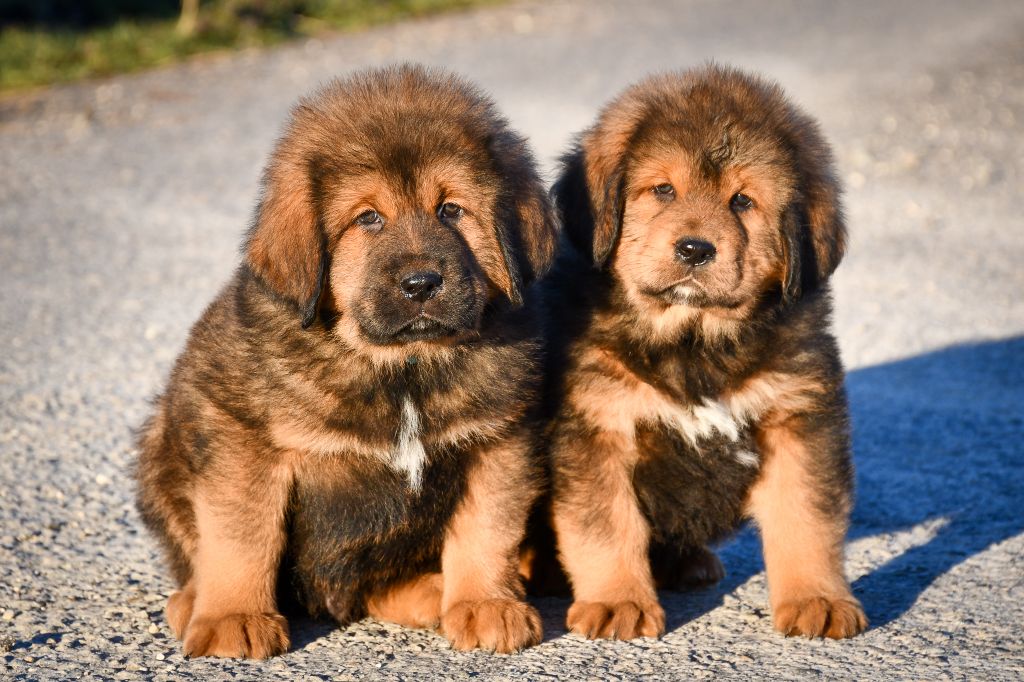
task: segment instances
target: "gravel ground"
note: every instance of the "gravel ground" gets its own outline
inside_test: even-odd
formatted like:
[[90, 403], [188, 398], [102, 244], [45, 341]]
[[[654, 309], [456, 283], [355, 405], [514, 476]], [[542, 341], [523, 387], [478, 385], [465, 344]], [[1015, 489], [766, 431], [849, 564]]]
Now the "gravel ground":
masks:
[[[210, 58], [154, 72], [0, 99], [0, 661], [0, 677], [12, 679], [356, 679], [545, 679], [680, 679], [719, 676], [752, 679], [1021, 679], [1024, 674], [1024, 448], [1024, 233], [1018, 198], [1024, 185], [1024, 2], [839, 2], [667, 1], [579, 2], [522, 4], [411, 23], [263, 52]], [[786, 640], [771, 631], [758, 542], [748, 531], [721, 549], [729, 575], [718, 588], [693, 594], [664, 594], [670, 632], [659, 641], [592, 643], [564, 633], [565, 600], [540, 601], [547, 641], [515, 656], [455, 653], [437, 635], [366, 621], [341, 629], [309, 621], [294, 622], [294, 650], [272, 661], [183, 660], [161, 612], [171, 585], [132, 505], [130, 437], [199, 312], [233, 270], [240, 236], [252, 209], [259, 171], [291, 102], [317, 83], [358, 66], [410, 59], [449, 66], [479, 81], [532, 140], [548, 171], [571, 133], [587, 124], [602, 101], [650, 70], [696, 64], [711, 57], [775, 76], [821, 122], [835, 145], [846, 185], [852, 247], [836, 278], [836, 325], [849, 373], [860, 489], [846, 565], [873, 625], [866, 635], [844, 642]]]

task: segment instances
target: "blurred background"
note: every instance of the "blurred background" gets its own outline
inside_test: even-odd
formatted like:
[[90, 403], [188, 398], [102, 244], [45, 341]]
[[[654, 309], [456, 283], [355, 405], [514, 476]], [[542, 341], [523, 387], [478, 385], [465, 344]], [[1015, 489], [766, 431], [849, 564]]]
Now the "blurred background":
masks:
[[490, 3], [495, 5], [498, 0], [0, 0], [0, 91], [106, 75], [166, 64], [197, 54], [222, 50], [262, 47], [330, 31], [353, 30], [380, 23]]
[[[0, 656], [11, 679], [247, 679], [294, 676], [303, 679], [704, 679], [1020, 679], [1024, 653], [1024, 273], [1024, 3], [1019, 0], [632, 0], [485, 1], [465, 0], [211, 0], [190, 5], [167, 0], [0, 0], [0, 522]], [[844, 643], [784, 640], [771, 631], [758, 540], [749, 530], [721, 548], [728, 576], [719, 587], [694, 595], [663, 594], [670, 631], [661, 641], [591, 643], [564, 634], [565, 601], [541, 602], [547, 641], [519, 656], [456, 655], [436, 635], [365, 622], [340, 630], [321, 623], [293, 622], [294, 652], [269, 662], [185, 661], [164, 622], [162, 608], [172, 584], [133, 507], [132, 431], [145, 417], [194, 321], [235, 269], [266, 159], [294, 101], [323, 82], [366, 66], [415, 61], [452, 69], [477, 82], [532, 144], [547, 180], [555, 178], [558, 155], [618, 90], [653, 71], [691, 67], [711, 59], [775, 78], [819, 123], [835, 150], [850, 233], [850, 250], [834, 277], [835, 329], [847, 368], [859, 486], [846, 568], [874, 626], [861, 637]]]

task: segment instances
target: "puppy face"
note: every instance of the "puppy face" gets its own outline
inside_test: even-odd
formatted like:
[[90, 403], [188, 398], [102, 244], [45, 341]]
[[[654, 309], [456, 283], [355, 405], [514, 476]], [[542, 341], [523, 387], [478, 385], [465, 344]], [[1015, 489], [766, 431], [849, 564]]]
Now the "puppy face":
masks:
[[649, 298], [670, 305], [717, 309], [725, 316], [741, 311], [763, 291], [782, 280], [784, 252], [781, 216], [792, 197], [794, 181], [787, 158], [757, 130], [739, 129], [740, 120], [723, 122], [713, 111], [683, 111], [681, 120], [659, 122], [635, 138], [636, 155], [627, 162], [625, 205], [618, 248], [611, 255], [610, 266], [635, 300]]
[[555, 223], [526, 145], [495, 112], [492, 104], [470, 86], [450, 76], [413, 67], [368, 72], [331, 85], [298, 106], [264, 176], [264, 194], [248, 244], [248, 264], [271, 288], [296, 305], [306, 327], [328, 318], [332, 332], [355, 348], [379, 355], [397, 347], [416, 346], [416, 352], [452, 345], [478, 334], [487, 304], [521, 304], [523, 288], [548, 268], [555, 249]]
[[786, 100], [777, 87], [735, 70], [713, 67], [654, 77], [630, 88], [603, 111], [596, 125], [581, 136], [578, 149], [566, 159], [566, 169], [554, 190], [571, 240], [600, 266], [610, 270], [630, 301], [661, 331], [672, 332], [688, 321], [737, 321], [745, 318], [764, 297], [795, 298], [825, 282], [841, 257], [846, 240], [830, 153], [815, 124]]
[[384, 159], [373, 163], [374, 169], [359, 173], [354, 177], [341, 173], [331, 175], [327, 212], [330, 222], [342, 227], [330, 260], [345, 266], [331, 268], [330, 285], [335, 305], [342, 314], [341, 325], [370, 344], [387, 345], [418, 341], [454, 341], [478, 330], [485, 303], [509, 289], [509, 274], [502, 257], [494, 208], [500, 178], [488, 176], [486, 165], [453, 156], [450, 151], [442, 149], [428, 156], [409, 150], [383, 150], [410, 159], [410, 183], [403, 185], [393, 174], [377, 170], [387, 166]]

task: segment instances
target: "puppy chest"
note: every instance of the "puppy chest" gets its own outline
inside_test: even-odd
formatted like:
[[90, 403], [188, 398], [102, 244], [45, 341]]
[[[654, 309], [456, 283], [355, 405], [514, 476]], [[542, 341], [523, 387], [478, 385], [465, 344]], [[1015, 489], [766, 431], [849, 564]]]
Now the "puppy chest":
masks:
[[350, 599], [354, 609], [369, 589], [426, 570], [437, 570], [446, 527], [464, 491], [465, 478], [459, 457], [444, 457], [427, 464], [422, 473], [422, 486], [414, 491], [404, 473], [389, 467], [358, 460], [342, 473], [336, 472], [297, 480], [289, 522], [289, 553], [299, 591], [304, 601], [314, 612], [329, 600], [336, 605]]
[[669, 427], [659, 424], [638, 427], [636, 433], [638, 459], [633, 472], [633, 482], [640, 508], [651, 525], [653, 540], [687, 546], [704, 544], [728, 536], [742, 521], [746, 497], [759, 472], [759, 457], [749, 428], [738, 429], [736, 433], [715, 433], [693, 441]]
[[299, 453], [315, 469], [317, 461], [330, 468], [351, 460], [359, 459], [388, 468], [402, 477], [411, 490], [418, 491], [423, 487], [424, 473], [432, 460], [459, 450], [470, 444], [501, 437], [512, 419], [510, 415], [494, 411], [486, 401], [471, 403], [456, 400], [451, 396], [422, 396], [413, 391], [396, 392], [379, 389], [367, 395], [351, 396], [331, 411], [319, 411], [306, 407], [282, 406], [271, 421], [269, 432], [273, 443], [281, 449]]

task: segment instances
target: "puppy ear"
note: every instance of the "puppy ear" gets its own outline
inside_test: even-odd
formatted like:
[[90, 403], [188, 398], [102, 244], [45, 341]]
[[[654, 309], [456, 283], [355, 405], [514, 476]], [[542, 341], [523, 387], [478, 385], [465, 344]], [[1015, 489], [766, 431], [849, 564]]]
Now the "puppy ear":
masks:
[[287, 145], [282, 143], [275, 152], [263, 176], [261, 197], [253, 224], [249, 232], [245, 249], [245, 258], [251, 270], [277, 294], [297, 306], [302, 315], [302, 327], [307, 328], [315, 321], [326, 276], [327, 264], [327, 250], [326, 237], [319, 220], [316, 204], [313, 171], [314, 162], [305, 160], [286, 151]]
[[595, 126], [582, 134], [575, 149], [562, 159], [563, 170], [553, 189], [555, 200], [570, 240], [583, 254], [589, 255], [595, 266], [602, 267], [609, 257], [618, 239], [624, 213], [627, 151], [640, 116], [635, 104], [629, 103], [608, 108]]
[[599, 269], [606, 262], [617, 240], [622, 221], [622, 187], [623, 173], [618, 169], [613, 170], [605, 181], [597, 180], [597, 184], [604, 184], [604, 189], [592, 187], [588, 179], [585, 151], [580, 147], [562, 158], [562, 172], [552, 189], [553, 198], [571, 244]]
[[514, 305], [522, 305], [524, 289], [541, 277], [550, 269], [556, 254], [559, 231], [559, 225], [543, 183], [537, 173], [533, 159], [527, 149], [525, 140], [508, 132], [492, 141], [495, 152], [494, 157], [501, 160], [499, 171], [505, 180], [506, 188], [499, 200], [498, 239], [508, 280], [497, 283]]
[[807, 291], [824, 283], [837, 267], [845, 252], [847, 238], [845, 222], [841, 205], [841, 189], [835, 173], [831, 151], [820, 132], [816, 123], [804, 117], [799, 118], [795, 134], [795, 143], [798, 188], [793, 213], [800, 224], [801, 239], [808, 243], [800, 247], [803, 258], [800, 278], [803, 289]]
[[806, 231], [803, 226], [805, 221], [799, 206], [792, 205], [783, 213], [782, 226], [782, 255], [783, 259], [782, 294], [783, 301], [787, 303], [794, 301], [800, 297], [803, 289], [803, 263], [805, 259], [804, 251], [809, 245], [809, 240], [805, 238]]

